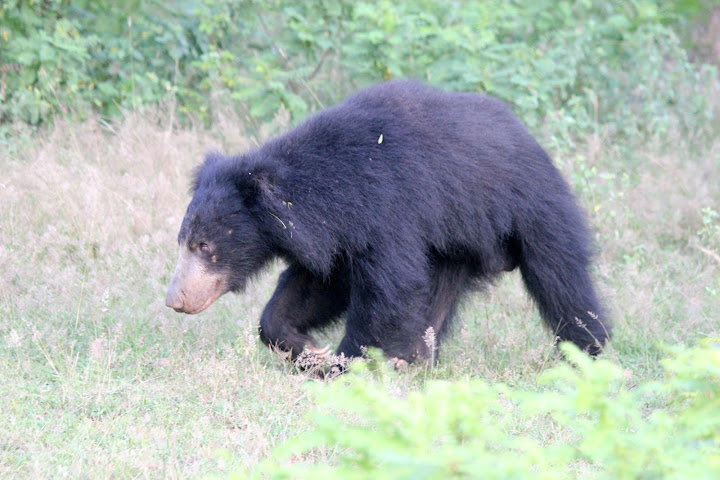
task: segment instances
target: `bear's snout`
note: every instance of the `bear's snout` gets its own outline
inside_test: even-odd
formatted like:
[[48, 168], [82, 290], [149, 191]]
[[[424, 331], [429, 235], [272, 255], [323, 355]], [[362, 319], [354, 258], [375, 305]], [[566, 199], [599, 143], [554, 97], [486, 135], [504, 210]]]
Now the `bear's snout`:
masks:
[[166, 306], [173, 309], [177, 312], [184, 312], [184, 305], [182, 292], [179, 292], [175, 289], [173, 289], [171, 284], [171, 287], [168, 291], [166, 297]]
[[166, 305], [176, 311], [191, 314], [200, 313], [206, 309], [228, 290], [226, 275], [218, 272], [210, 272], [198, 256], [183, 246], [181, 248], [177, 266], [166, 295]]

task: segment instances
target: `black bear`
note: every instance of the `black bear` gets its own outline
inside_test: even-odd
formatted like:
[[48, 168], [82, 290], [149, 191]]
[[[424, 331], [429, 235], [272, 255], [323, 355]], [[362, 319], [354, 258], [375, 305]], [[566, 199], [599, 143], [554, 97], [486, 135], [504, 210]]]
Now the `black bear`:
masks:
[[180, 258], [166, 298], [167, 306], [186, 313], [199, 313], [225, 292], [242, 290], [248, 278], [276, 257], [288, 263], [260, 320], [260, 339], [297, 356], [304, 348], [321, 355], [327, 352], [316, 347], [309, 333], [346, 315], [346, 330], [337, 352], [348, 357], [360, 356], [362, 347], [377, 347], [396, 360], [410, 363], [429, 354], [422, 335], [431, 327], [439, 338], [446, 332], [460, 298], [479, 282], [519, 267], [526, 287], [554, 335], [598, 355], [610, 334], [589, 274], [590, 248], [586, 221], [569, 187], [546, 153], [506, 105], [495, 98], [469, 93], [448, 93], [416, 82], [396, 81], [371, 87], [315, 115], [296, 128], [249, 153], [228, 157], [212, 152], [195, 172], [191, 200], [179, 232]]

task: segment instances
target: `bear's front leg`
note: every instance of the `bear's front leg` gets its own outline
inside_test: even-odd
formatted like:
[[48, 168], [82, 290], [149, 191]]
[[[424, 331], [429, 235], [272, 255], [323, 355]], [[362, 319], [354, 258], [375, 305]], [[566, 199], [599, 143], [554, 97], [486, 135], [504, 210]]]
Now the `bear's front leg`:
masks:
[[347, 309], [349, 294], [343, 275], [339, 272], [327, 279], [319, 278], [297, 263], [293, 263], [281, 274], [275, 292], [263, 311], [260, 322], [260, 338], [265, 344], [290, 353], [293, 360], [306, 348], [319, 354], [326, 353], [321, 349], [317, 348], [308, 332], [312, 329], [324, 326], [336, 319]]
[[363, 308], [351, 308], [348, 314], [346, 332], [337, 350], [337, 354], [349, 358], [362, 356], [364, 348], [373, 347], [381, 349], [387, 358], [397, 362], [414, 363], [429, 358], [431, 350], [435, 345], [427, 345], [423, 337], [427, 330], [425, 319], [418, 310], [410, 308], [401, 313], [384, 310], [381, 305], [371, 302]]
[[429, 299], [432, 289], [429, 267], [424, 261], [413, 262], [405, 257], [402, 261], [386, 262], [376, 259], [353, 264], [353, 272], [350, 304], [345, 335], [336, 353], [351, 357], [361, 356], [363, 347], [373, 347], [380, 348], [388, 358], [411, 363], [428, 358], [433, 345], [427, 346], [423, 337], [430, 324], [428, 314], [430, 310]]

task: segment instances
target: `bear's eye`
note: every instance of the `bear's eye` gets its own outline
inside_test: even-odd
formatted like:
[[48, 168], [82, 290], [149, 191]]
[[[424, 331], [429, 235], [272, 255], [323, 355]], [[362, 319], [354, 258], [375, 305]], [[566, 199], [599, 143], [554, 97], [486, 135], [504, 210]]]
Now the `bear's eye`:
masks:
[[198, 246], [199, 250], [202, 251], [208, 251], [209, 247], [207, 243], [200, 243]]

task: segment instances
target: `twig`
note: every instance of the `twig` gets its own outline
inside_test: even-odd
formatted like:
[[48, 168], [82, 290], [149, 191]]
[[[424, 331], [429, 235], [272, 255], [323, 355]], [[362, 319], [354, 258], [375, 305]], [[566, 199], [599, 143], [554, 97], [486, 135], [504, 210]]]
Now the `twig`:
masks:
[[281, 55], [285, 62], [286, 65], [289, 60], [287, 55], [279, 45], [275, 42], [266, 25], [259, 9], [258, 8], [257, 14], [261, 27], [266, 36], [274, 49]]
[[720, 255], [719, 255], [713, 251], [698, 245], [695, 245], [696, 248], [710, 257], [720, 264]]
[[305, 79], [301, 78], [300, 79], [300, 80], [305, 88], [306, 88], [313, 97], [317, 103], [318, 103], [321, 108], [325, 108], [325, 107], [324, 103], [320, 100], [313, 90], [306, 81]]
[[286, 224], [277, 216], [271, 212], [269, 212], [270, 215], [279, 221], [282, 225], [284, 230], [288, 229], [287, 228]]
[[305, 76], [305, 80], [310, 81], [319, 73], [327, 57], [332, 50], [332, 48], [327, 48], [322, 54], [319, 62], [313, 71], [306, 77]]

